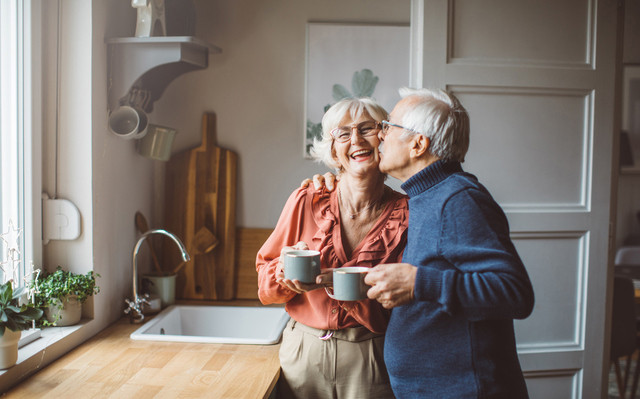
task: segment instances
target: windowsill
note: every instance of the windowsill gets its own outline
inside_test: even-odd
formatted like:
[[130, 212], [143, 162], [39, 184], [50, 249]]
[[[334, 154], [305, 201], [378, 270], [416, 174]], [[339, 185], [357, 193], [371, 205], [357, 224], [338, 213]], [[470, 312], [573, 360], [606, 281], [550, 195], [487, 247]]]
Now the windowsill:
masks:
[[35, 328], [37, 329], [32, 329], [24, 331], [22, 331], [21, 336], [19, 340], [18, 348], [20, 349], [36, 340], [40, 338], [42, 330]]
[[75, 339], [74, 335], [93, 320], [89, 319], [82, 319], [78, 324], [66, 327], [49, 327], [41, 330], [39, 338], [19, 349], [17, 363], [13, 366], [4, 370], [0, 370], [0, 392], [5, 392], [20, 381], [62, 356], [80, 344], [82, 340]]

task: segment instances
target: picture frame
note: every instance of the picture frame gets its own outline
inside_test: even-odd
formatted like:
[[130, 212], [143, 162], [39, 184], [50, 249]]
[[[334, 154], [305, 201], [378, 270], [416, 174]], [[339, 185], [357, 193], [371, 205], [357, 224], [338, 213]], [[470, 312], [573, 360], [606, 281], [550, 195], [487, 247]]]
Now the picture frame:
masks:
[[410, 29], [408, 25], [351, 24], [319, 22], [307, 22], [306, 45], [304, 139], [304, 158], [311, 159], [310, 152], [314, 138], [320, 138], [322, 117], [328, 108], [344, 97], [372, 97], [389, 112], [400, 98], [397, 90], [403, 86], [408, 86], [410, 77]]
[[625, 65], [623, 71], [623, 88], [622, 131], [627, 133], [629, 145], [634, 167], [640, 166], [640, 65]]

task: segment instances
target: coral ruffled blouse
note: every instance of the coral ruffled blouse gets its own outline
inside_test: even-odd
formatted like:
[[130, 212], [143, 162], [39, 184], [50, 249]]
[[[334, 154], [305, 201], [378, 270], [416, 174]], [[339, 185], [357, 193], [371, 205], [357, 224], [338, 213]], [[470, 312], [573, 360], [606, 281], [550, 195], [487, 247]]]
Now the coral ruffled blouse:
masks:
[[378, 264], [400, 262], [406, 242], [406, 233], [408, 222], [408, 206], [407, 197], [394, 191], [381, 216], [364, 239], [352, 252], [348, 259], [342, 244], [339, 205], [337, 190], [330, 192], [309, 187], [296, 189], [288, 199], [274, 231], [257, 254], [258, 290], [259, 298], [263, 304], [286, 303], [286, 310], [293, 319], [306, 325], [323, 330], [333, 330], [351, 327], [363, 326], [373, 332], [380, 333], [385, 331], [390, 314], [378, 302], [367, 299], [358, 301], [340, 301], [329, 298], [324, 289], [318, 289], [301, 294], [297, 294], [276, 283], [275, 273], [282, 248], [303, 241], [312, 249], [321, 251], [321, 268], [336, 268], [346, 266], [357, 266], [372, 267]]

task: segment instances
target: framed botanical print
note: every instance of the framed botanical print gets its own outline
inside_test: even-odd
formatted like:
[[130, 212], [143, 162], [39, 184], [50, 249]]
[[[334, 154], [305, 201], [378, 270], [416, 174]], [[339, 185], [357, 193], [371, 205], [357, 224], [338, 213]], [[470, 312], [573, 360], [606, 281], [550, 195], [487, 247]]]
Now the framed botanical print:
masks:
[[324, 114], [331, 105], [346, 97], [370, 97], [380, 103], [389, 113], [399, 99], [398, 88], [409, 85], [409, 61], [410, 35], [409, 26], [389, 25], [322, 23], [307, 23], [305, 103], [305, 126], [304, 155], [309, 159], [309, 150], [313, 144], [314, 138], [319, 138], [322, 132], [321, 121]]

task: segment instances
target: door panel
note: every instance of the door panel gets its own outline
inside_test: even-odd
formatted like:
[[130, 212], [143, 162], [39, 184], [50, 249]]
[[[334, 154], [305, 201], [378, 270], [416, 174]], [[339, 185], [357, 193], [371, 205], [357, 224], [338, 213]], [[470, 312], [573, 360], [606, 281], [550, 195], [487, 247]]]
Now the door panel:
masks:
[[576, 350], [582, 348], [583, 340], [584, 322], [581, 318], [584, 286], [584, 265], [586, 236], [576, 233], [546, 233], [524, 234], [514, 234], [513, 241], [528, 270], [537, 295], [533, 313], [528, 319], [515, 321], [519, 350], [539, 351], [543, 349], [554, 350]]
[[587, 63], [590, 57], [588, 44], [591, 34], [591, 3], [583, 0], [520, 0], [511, 2], [500, 0], [458, 0], [450, 2], [450, 29], [451, 33], [450, 48], [450, 63], [462, 62], [500, 64], [517, 64], [530, 65], [535, 63], [553, 65], [560, 63], [578, 65]]
[[471, 122], [471, 143], [464, 169], [477, 175], [507, 213], [514, 242], [531, 277], [536, 295], [536, 304], [531, 317], [515, 323], [519, 356], [532, 398], [599, 398], [606, 393], [608, 362], [606, 345], [607, 295], [610, 280], [607, 265], [609, 249], [612, 245], [610, 228], [614, 118], [617, 1], [557, 0], [412, 0], [412, 86], [445, 88], [454, 92], [469, 111]]
[[564, 370], [556, 372], [541, 373], [531, 376], [527, 380], [527, 385], [530, 397], [531, 398], [560, 399], [572, 398], [578, 386], [580, 380], [578, 371], [572, 370]]
[[[588, 116], [591, 102], [588, 92], [572, 90], [547, 90], [516, 88], [480, 87], [472, 88], [448, 85], [468, 110], [473, 126], [470, 147], [465, 166], [477, 172], [480, 180], [489, 188], [496, 199], [504, 208], [561, 208], [584, 209], [586, 196], [585, 173], [589, 165], [585, 149], [589, 149], [591, 133], [585, 122]], [[519, 190], [512, 190], [515, 185]]]

